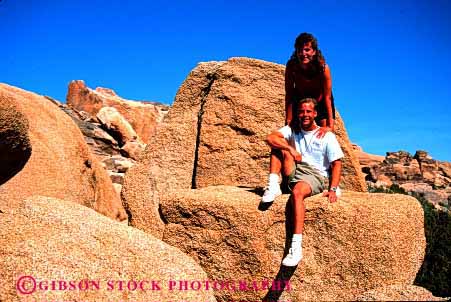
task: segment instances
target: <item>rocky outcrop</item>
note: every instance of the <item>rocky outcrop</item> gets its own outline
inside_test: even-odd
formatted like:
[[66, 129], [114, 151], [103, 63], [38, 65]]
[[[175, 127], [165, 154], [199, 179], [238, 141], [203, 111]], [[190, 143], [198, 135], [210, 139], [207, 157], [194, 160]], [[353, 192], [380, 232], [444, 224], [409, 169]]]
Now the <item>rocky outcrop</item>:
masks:
[[380, 163], [364, 167], [362, 171], [367, 174], [366, 178], [371, 186], [382, 187], [389, 187], [393, 184], [398, 185], [408, 192], [414, 192], [421, 195], [438, 207], [442, 207], [449, 208], [451, 196], [451, 163], [441, 162], [434, 159], [424, 151], [417, 151], [414, 156], [405, 151], [399, 151], [397, 152], [388, 152], [384, 160]]
[[421, 287], [412, 285], [407, 286], [399, 285], [392, 285], [383, 287], [368, 291], [355, 299], [358, 301], [446, 301], [446, 298], [442, 298], [436, 297], [431, 293], [427, 290]]
[[35, 197], [25, 201], [13, 211], [0, 204], [0, 254], [2, 258], [2, 265], [0, 269], [0, 301], [181, 301], [216, 301], [211, 290], [179, 290], [180, 282], [192, 282], [207, 280], [207, 276], [197, 263], [180, 251], [141, 231], [113, 221], [77, 204], [45, 197]]
[[128, 142], [135, 141], [139, 138], [138, 137], [132, 126], [128, 122], [114, 107], [104, 107], [99, 110], [96, 116], [100, 121], [110, 132], [114, 133], [114, 137], [117, 137], [120, 145], [124, 145]]
[[385, 158], [384, 156], [366, 153], [361, 147], [356, 144], [352, 144], [353, 149], [355, 154], [357, 157], [359, 162], [362, 169], [363, 170], [368, 167], [372, 167], [372, 166], [380, 164]]
[[113, 107], [129, 122], [138, 136], [145, 144], [149, 143], [150, 139], [155, 133], [156, 125], [162, 121], [168, 110], [168, 106], [154, 102], [143, 102], [126, 100], [118, 96], [113, 90], [105, 88], [98, 87], [94, 90], [88, 88], [82, 80], [72, 81], [69, 85], [66, 101], [69, 106], [79, 111], [83, 111], [95, 117], [103, 107]]
[[[269, 132], [284, 125], [284, 66], [276, 64], [247, 58], [233, 58], [225, 62], [211, 62], [199, 64], [189, 75], [178, 91], [174, 104], [153, 139], [153, 143], [148, 146], [139, 164], [130, 169], [126, 176], [122, 196], [131, 214], [131, 221], [134, 226], [149, 231], [156, 235], [161, 234], [162, 224], [158, 212], [158, 196], [155, 192], [204, 187], [212, 185], [229, 185], [259, 187], [265, 186], [269, 167], [270, 149], [264, 141]], [[365, 191], [366, 185], [358, 162], [354, 154], [341, 119], [338, 117], [336, 131], [345, 153], [343, 171], [342, 186], [348, 190]], [[142, 190], [143, 186], [150, 189]]]
[[136, 159], [140, 157], [142, 153], [144, 144], [131, 140], [121, 147], [116, 139], [108, 132], [108, 128], [99, 121], [97, 117], [93, 117], [85, 112], [76, 110], [49, 97], [45, 97], [50, 100], [71, 117], [81, 131], [87, 144], [92, 152], [106, 170], [112, 181], [116, 191], [119, 197], [122, 188], [123, 180], [126, 171], [135, 164]]
[[161, 203], [161, 213], [166, 222], [163, 240], [191, 256], [204, 268], [210, 279], [223, 280], [245, 280], [249, 283], [256, 280], [261, 290], [262, 282], [268, 281], [270, 285], [275, 278], [289, 280], [290, 286], [284, 292], [257, 290], [232, 292], [228, 291], [215, 292], [219, 301], [254, 301], [264, 298], [285, 301], [351, 300], [371, 289], [396, 283], [406, 285], [412, 284], [422, 263], [425, 247], [423, 211], [416, 199], [405, 195], [392, 194], [344, 193], [339, 203], [329, 204], [325, 198], [318, 195], [306, 200], [306, 218], [303, 244], [304, 258], [296, 270], [280, 267], [284, 253], [286, 229], [291, 229], [291, 222], [285, 225], [286, 217], [291, 217], [291, 207], [286, 208], [287, 195], [280, 196], [268, 211], [258, 212], [259, 196], [242, 188], [220, 186], [193, 190], [180, 190], [163, 195]]
[[1, 205], [12, 207], [29, 196], [38, 195], [53, 197], [82, 204], [114, 219], [125, 220], [127, 216], [107, 174], [98, 161], [90, 152], [78, 128], [71, 119], [49, 100], [41, 96], [4, 84], [0, 84], [0, 112], [2, 145], [2, 161], [11, 162], [9, 172], [14, 170], [16, 174], [5, 183], [0, 186], [0, 195]]

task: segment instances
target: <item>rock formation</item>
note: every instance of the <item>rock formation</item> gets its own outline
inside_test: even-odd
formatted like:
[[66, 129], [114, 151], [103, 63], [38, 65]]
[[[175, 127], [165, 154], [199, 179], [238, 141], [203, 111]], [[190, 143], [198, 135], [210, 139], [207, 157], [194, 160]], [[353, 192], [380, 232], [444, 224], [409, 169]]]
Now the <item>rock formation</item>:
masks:
[[[285, 245], [287, 194], [279, 197], [268, 211], [258, 212], [259, 196], [242, 188], [218, 186], [194, 190], [179, 190], [161, 196], [161, 214], [167, 223], [164, 230], [163, 240], [190, 255], [203, 267], [211, 279], [222, 280], [244, 280], [262, 282], [266, 279], [270, 284], [278, 274], [290, 280], [291, 289], [284, 292], [280, 301], [326, 301], [352, 300], [369, 290], [394, 283], [407, 285], [412, 284], [422, 263], [425, 247], [423, 211], [416, 199], [405, 195], [392, 194], [344, 193], [339, 203], [331, 204], [319, 195], [306, 199], [306, 218], [303, 243], [304, 259], [295, 271], [280, 266]], [[254, 301], [263, 298], [268, 290], [231, 292], [225, 291], [216, 293], [219, 301]]]
[[[155, 192], [203, 187], [222, 184], [227, 185], [261, 187], [265, 186], [268, 172], [270, 149], [264, 141], [269, 132], [284, 125], [284, 66], [248, 58], [233, 58], [225, 62], [211, 62], [199, 64], [189, 75], [178, 91], [174, 104], [141, 159], [140, 163], [127, 172], [122, 195], [131, 215], [131, 224], [161, 236], [162, 224], [158, 212], [158, 197]], [[338, 116], [336, 131], [345, 153], [342, 186], [348, 190], [365, 191], [366, 187], [360, 166], [354, 154], [342, 122]], [[143, 186], [149, 190], [142, 190]]]
[[[93, 117], [84, 111], [79, 111], [55, 100], [50, 97], [45, 96], [73, 119], [81, 131], [87, 144], [94, 155], [105, 169], [110, 177], [117, 194], [120, 195], [124, 177], [126, 171], [135, 164], [136, 159], [138, 159], [143, 150], [142, 148], [143, 144], [132, 140], [121, 147], [116, 139], [110, 135], [108, 128], [99, 121], [97, 117]], [[111, 107], [103, 107], [106, 108], [113, 108]]]
[[162, 121], [168, 110], [168, 106], [154, 102], [146, 102], [130, 101], [123, 99], [116, 94], [113, 90], [105, 88], [98, 87], [94, 90], [88, 88], [82, 80], [72, 81], [69, 85], [66, 101], [69, 106], [79, 111], [83, 111], [95, 117], [103, 107], [113, 107], [130, 123], [140, 140], [147, 144], [155, 131], [156, 125]]
[[[0, 137], [2, 138], [1, 161], [6, 163], [9, 172], [7, 176], [8, 181], [0, 186], [0, 195], [1, 205], [13, 206], [29, 196], [40, 195], [58, 198], [78, 203], [90, 207], [103, 214], [114, 219], [123, 220], [127, 218], [120, 200], [114, 190], [110, 179], [96, 158], [92, 156], [78, 128], [71, 119], [49, 100], [41, 96], [4, 84], [0, 84]], [[16, 173], [12, 178], [11, 171]]]
[[384, 159], [385, 157], [380, 155], [376, 155], [367, 153], [359, 146], [355, 144], [351, 144], [354, 150], [354, 152], [358, 159], [361, 166], [362, 170], [365, 170], [365, 168], [380, 164]]
[[[179, 281], [189, 281], [208, 280], [207, 276], [197, 263], [177, 249], [168, 245], [153, 237], [138, 230], [113, 221], [77, 204], [46, 197], [36, 197], [26, 200], [13, 211], [0, 204], [0, 254], [2, 258], [2, 265], [0, 269], [0, 301], [166, 301], [216, 301], [211, 290], [179, 290]], [[16, 289], [16, 285], [22, 276], [31, 276], [21, 283], [20, 290]], [[71, 291], [69, 282], [73, 282], [74, 286]], [[33, 285], [37, 286], [33, 293]], [[30, 277], [36, 281], [35, 285]]]
[[361, 169], [367, 174], [366, 178], [369, 182], [369, 184], [378, 187], [389, 187], [393, 184], [397, 184], [408, 192], [414, 192], [420, 194], [433, 204], [438, 206], [447, 208], [451, 205], [450, 201], [451, 197], [451, 163], [436, 161], [424, 151], [417, 151], [414, 156], [405, 151], [399, 151], [397, 152], [388, 152], [384, 160], [379, 163], [374, 163], [370, 166], [366, 166]]

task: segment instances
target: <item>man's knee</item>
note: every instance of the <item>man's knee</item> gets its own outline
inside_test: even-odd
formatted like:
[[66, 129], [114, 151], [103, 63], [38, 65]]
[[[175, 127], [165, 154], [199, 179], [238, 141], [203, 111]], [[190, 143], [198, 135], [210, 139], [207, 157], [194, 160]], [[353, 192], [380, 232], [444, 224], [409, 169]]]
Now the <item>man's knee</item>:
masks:
[[297, 199], [302, 199], [302, 200], [310, 196], [312, 191], [311, 190], [310, 185], [305, 182], [301, 181], [297, 183], [296, 184], [293, 189], [292, 192], [296, 200]]

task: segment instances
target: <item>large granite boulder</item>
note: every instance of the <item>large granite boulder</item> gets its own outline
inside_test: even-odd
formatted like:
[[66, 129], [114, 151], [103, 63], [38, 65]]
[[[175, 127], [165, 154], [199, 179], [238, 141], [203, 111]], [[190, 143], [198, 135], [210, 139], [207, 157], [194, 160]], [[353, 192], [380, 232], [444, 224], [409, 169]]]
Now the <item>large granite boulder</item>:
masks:
[[168, 106], [155, 102], [132, 101], [124, 99], [118, 96], [113, 90], [105, 88], [98, 87], [94, 90], [87, 87], [83, 80], [77, 80], [70, 82], [66, 99], [68, 105], [80, 111], [86, 112], [92, 116], [96, 116], [103, 107], [113, 107], [129, 122], [140, 139], [145, 143], [149, 143], [150, 139], [153, 135], [158, 124], [162, 121], [168, 110]]
[[[291, 222], [285, 223], [286, 215], [290, 217], [291, 207], [286, 208], [287, 194], [278, 198], [268, 211], [257, 211], [259, 199], [257, 195], [242, 188], [220, 186], [193, 190], [183, 190], [170, 192], [161, 197], [161, 215], [167, 223], [164, 230], [163, 240], [193, 257], [204, 269], [212, 280], [243, 280], [249, 284], [257, 282], [259, 290], [237, 291], [216, 291], [218, 301], [255, 301], [265, 297], [271, 301], [320, 301], [354, 300], [358, 296], [372, 289], [392, 284], [411, 285], [422, 263], [426, 245], [424, 232], [423, 211], [417, 200], [406, 195], [345, 192], [339, 202], [332, 204], [319, 195], [306, 199], [306, 216], [303, 245], [304, 258], [296, 270], [280, 267], [284, 253], [286, 229], [291, 229]], [[270, 285], [274, 279], [290, 281], [284, 292], [262, 290], [263, 282], [268, 281]]]
[[[156, 235], [161, 234], [162, 226], [158, 213], [158, 192], [181, 189], [198, 188], [214, 185], [227, 185], [261, 187], [266, 185], [269, 166], [270, 149], [265, 142], [265, 138], [270, 132], [284, 125], [284, 66], [259, 60], [244, 58], [233, 58], [225, 62], [211, 62], [199, 64], [189, 75], [178, 91], [174, 103], [150, 145], [146, 149], [139, 164], [130, 169], [126, 176], [122, 196], [131, 214], [131, 223], [135, 226], [151, 232]], [[338, 115], [336, 132], [345, 154], [341, 186], [347, 190], [366, 191], [366, 186], [358, 161], [353, 152], [343, 123]]]
[[38, 195], [53, 197], [78, 203], [89, 207], [109, 217], [119, 220], [125, 220], [127, 216], [119, 198], [113, 187], [110, 179], [98, 161], [90, 152], [80, 131], [71, 118], [59, 109], [56, 105], [46, 98], [5, 84], [0, 84], [0, 136], [2, 140], [1, 155], [1, 162], [11, 162], [7, 171], [14, 171], [14, 176], [0, 186], [0, 205], [7, 205], [12, 207], [29, 196]]
[[207, 275], [195, 261], [178, 250], [143, 232], [111, 220], [77, 204], [46, 197], [34, 197], [27, 200], [14, 210], [0, 206], [0, 253], [2, 260], [0, 271], [0, 301], [206, 301], [215, 302], [212, 290], [180, 290], [180, 282], [202, 281], [207, 279]]

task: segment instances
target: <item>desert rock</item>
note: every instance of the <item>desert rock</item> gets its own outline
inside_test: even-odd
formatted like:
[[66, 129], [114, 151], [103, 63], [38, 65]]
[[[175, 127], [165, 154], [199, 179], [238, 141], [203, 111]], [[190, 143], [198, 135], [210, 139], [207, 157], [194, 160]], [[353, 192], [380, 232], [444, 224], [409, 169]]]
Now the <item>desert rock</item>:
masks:
[[366, 152], [359, 146], [355, 144], [351, 144], [354, 150], [354, 152], [358, 159], [362, 169], [366, 167], [370, 167], [374, 165], [380, 164], [385, 158], [384, 156], [380, 155], [370, 154]]
[[129, 122], [140, 139], [145, 143], [149, 143], [150, 139], [153, 135], [158, 124], [162, 121], [168, 110], [168, 106], [155, 102], [143, 102], [127, 100], [118, 96], [113, 90], [99, 87], [93, 90], [86, 86], [82, 80], [72, 81], [69, 85], [68, 92], [66, 100], [68, 105], [80, 111], [88, 112], [91, 116], [96, 116], [99, 111], [104, 107], [113, 107]]
[[[148, 219], [151, 215], [144, 211], [142, 207], [151, 207], [155, 215], [158, 211], [158, 196], [153, 192], [204, 187], [212, 185], [228, 185], [262, 187], [266, 185], [269, 163], [270, 149], [264, 141], [268, 133], [284, 125], [284, 66], [259, 60], [244, 58], [233, 58], [225, 62], [214, 62], [202, 63], [192, 70], [178, 91], [174, 103], [150, 145], [146, 149], [139, 164], [134, 167], [127, 173], [122, 194], [126, 204], [132, 214], [132, 224], [143, 229], [161, 231], [161, 223], [157, 215], [154, 221], [144, 222], [144, 216]], [[366, 191], [366, 186], [360, 166], [353, 152], [343, 124], [338, 114], [336, 132], [345, 154], [343, 169], [342, 187], [356, 191]], [[142, 191], [142, 186], [152, 189]], [[152, 199], [156, 204], [151, 205]]]
[[[79, 129], [70, 118], [49, 100], [41, 96], [4, 84], [0, 84], [0, 105], [2, 115], [0, 119], [2, 124], [12, 122], [17, 123], [15, 132], [7, 132], [14, 135], [5, 136], [8, 152], [2, 154], [8, 158], [11, 151], [17, 157], [18, 144], [22, 150], [25, 158], [31, 149], [31, 155], [26, 163], [20, 171], [0, 187], [0, 197], [3, 205], [13, 206], [29, 196], [40, 195], [58, 198], [78, 203], [90, 207], [103, 214], [114, 219], [123, 220], [127, 218], [126, 214], [108, 176], [98, 161], [90, 152]], [[4, 125], [2, 125], [0, 135], [4, 137]], [[25, 143], [28, 138], [29, 144]], [[28, 128], [24, 126], [28, 123]]]
[[367, 174], [366, 178], [371, 186], [382, 187], [389, 188], [393, 183], [403, 188], [408, 192], [416, 193], [426, 198], [428, 201], [437, 206], [444, 206], [446, 209], [450, 204], [448, 200], [451, 195], [451, 178], [450, 171], [451, 163], [436, 161], [425, 151], [418, 150], [414, 156], [405, 151], [391, 152], [387, 152], [386, 156], [382, 162], [378, 163], [374, 163], [370, 166], [363, 166], [362, 171]]
[[[207, 276], [197, 263], [177, 249], [141, 231], [111, 220], [96, 213], [92, 210], [77, 204], [45, 197], [34, 197], [25, 201], [13, 211], [0, 206], [0, 251], [2, 257], [2, 265], [0, 269], [0, 301], [21, 301], [25, 300], [42, 301], [209, 301], [216, 301], [211, 290], [180, 290], [176, 287], [170, 288], [170, 281], [186, 280], [191, 281], [206, 280]], [[21, 276], [32, 276], [37, 282], [46, 281], [50, 289], [51, 280], [76, 281], [75, 290], [41, 290], [38, 285], [35, 291], [28, 295], [21, 294], [16, 288], [16, 283]], [[33, 290], [33, 282], [28, 278], [28, 283], [24, 283], [23, 290]], [[89, 280], [87, 291], [85, 282], [81, 284], [82, 290], [77, 289], [81, 280]], [[122, 290], [119, 288], [122, 280]], [[92, 281], [97, 282], [97, 286]]]
[[110, 132], [115, 134], [114, 136], [118, 138], [117, 141], [122, 145], [130, 141], [137, 141], [138, 137], [132, 126], [129, 123], [114, 107], [104, 107], [99, 110], [96, 116], [100, 121]]
[[[286, 203], [288, 195], [283, 195], [276, 200], [270, 209], [264, 212], [258, 211], [259, 196], [242, 188], [218, 186], [194, 190], [181, 190], [168, 193], [161, 197], [161, 213], [167, 224], [164, 231], [163, 240], [193, 257], [204, 269], [212, 280], [243, 280], [260, 282], [267, 280], [272, 281], [278, 275], [290, 280], [291, 290], [285, 290], [280, 300], [284, 301], [353, 300], [359, 295], [369, 290], [396, 282], [411, 286], [422, 263], [425, 250], [423, 211], [416, 199], [405, 195], [393, 194], [377, 194], [345, 192], [339, 202], [331, 204], [323, 197], [317, 195], [306, 200], [306, 216], [303, 245], [304, 259], [295, 271], [280, 266], [284, 254], [286, 227]], [[219, 301], [244, 300], [252, 301], [263, 298], [268, 291], [217, 292]], [[274, 292], [265, 298], [278, 298]]]

